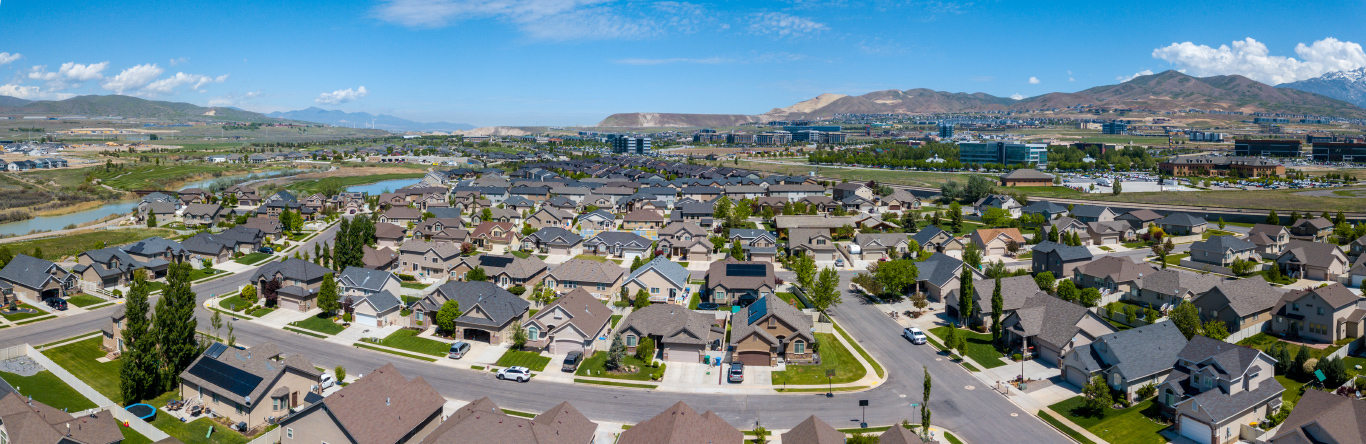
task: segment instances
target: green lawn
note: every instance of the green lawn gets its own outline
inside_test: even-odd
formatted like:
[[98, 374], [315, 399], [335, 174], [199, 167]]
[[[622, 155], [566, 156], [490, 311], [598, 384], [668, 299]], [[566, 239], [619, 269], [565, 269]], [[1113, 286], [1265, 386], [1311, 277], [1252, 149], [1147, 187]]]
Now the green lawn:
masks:
[[495, 365], [503, 367], [521, 366], [526, 367], [534, 371], [544, 371], [551, 358], [532, 352], [513, 350], [509, 349], [498, 360]]
[[345, 327], [332, 321], [330, 318], [315, 316], [302, 320], [288, 324], [295, 327], [318, 332], [330, 335], [336, 335], [345, 329]]
[[429, 285], [417, 282], [402, 282], [401, 285], [403, 288], [416, 289], [421, 290], [426, 288]]
[[1165, 262], [1169, 265], [1180, 265], [1180, 260], [1189, 257], [1189, 253], [1181, 253], [1179, 254], [1169, 254], [1167, 257]]
[[114, 402], [122, 404], [122, 396], [119, 389], [119, 379], [121, 361], [117, 360], [104, 363], [97, 362], [96, 359], [103, 357], [107, 354], [101, 349], [102, 337], [97, 336], [89, 339], [50, 349], [42, 352], [46, 356], [84, 382]]
[[615, 328], [618, 323], [623, 316], [624, 315], [611, 315], [610, 319], [611, 327]]
[[18, 306], [22, 309], [32, 309], [38, 311], [35, 313], [18, 313], [1, 315], [6, 319], [10, 321], [16, 321], [44, 316], [48, 315], [49, 313], [38, 309], [31, 305], [24, 303], [19, 303]]
[[623, 365], [635, 365], [641, 370], [636, 373], [630, 374], [620, 374], [610, 373], [605, 370], [607, 355], [605, 351], [598, 351], [589, 357], [584, 359], [575, 373], [575, 375], [627, 380], [646, 381], [652, 380], [651, 374], [666, 368], [662, 362], [660, 369], [650, 368], [648, 363], [639, 360], [629, 354], [621, 360]]
[[[816, 333], [821, 359], [821, 365], [797, 365], [789, 364], [785, 370], [772, 372], [772, 381], [774, 385], [810, 385], [830, 383], [846, 383], [860, 380], [866, 375], [866, 371], [850, 351], [831, 334]], [[827, 380], [826, 373], [830, 368], [836, 371], [833, 379]]]
[[[171, 237], [175, 232], [165, 229], [152, 229], [136, 228], [134, 229], [104, 230], [96, 230], [47, 238], [38, 239], [8, 243], [4, 245], [15, 253], [31, 254], [35, 248], [41, 248], [44, 254], [44, 259], [53, 260], [68, 256], [75, 256], [84, 251], [131, 243], [153, 236]], [[56, 230], [61, 227], [51, 227]]]
[[255, 302], [249, 301], [243, 298], [239, 295], [235, 295], [230, 297], [222, 298], [218, 304], [221, 307], [226, 310], [233, 311], [241, 311], [255, 305]]
[[509, 253], [516, 257], [520, 258], [525, 259], [531, 256], [531, 254], [523, 251], [513, 251]]
[[[973, 332], [968, 330], [960, 329], [958, 333], [967, 335], [968, 341], [965, 354], [972, 359], [986, 368], [993, 368], [1006, 365], [1001, 359], [1001, 353], [997, 351], [992, 344], [991, 335]], [[932, 333], [941, 338], [945, 337], [949, 329], [954, 328], [949, 326], [942, 326], [929, 329]]]
[[120, 427], [124, 439], [120, 444], [151, 444], [152, 441], [131, 428], [125, 427]]
[[[1270, 347], [1274, 344], [1281, 341], [1274, 336], [1264, 333], [1259, 333], [1238, 342], [1237, 345], [1248, 346], [1265, 352], [1269, 351]], [[1332, 353], [1342, 347], [1338, 345], [1331, 345], [1324, 349], [1309, 347], [1310, 357], [1316, 359], [1321, 359], [1322, 357]], [[1295, 356], [1298, 352], [1300, 346], [1295, 344], [1285, 343], [1289, 347], [1288, 349], [1291, 356]], [[1355, 371], [1355, 369], [1349, 367], [1349, 371]]]
[[779, 292], [775, 294], [783, 300], [787, 302], [791, 305], [801, 308], [806, 308], [806, 306], [794, 293], [788, 292]]
[[224, 271], [213, 268], [192, 269], [189, 274], [190, 281], [196, 281], [200, 279], [225, 273]]
[[106, 300], [89, 294], [79, 294], [69, 297], [67, 300], [69, 304], [84, 308], [93, 305], [106, 302]]
[[1213, 236], [1235, 235], [1236, 233], [1231, 232], [1223, 230], [1215, 229], [1209, 229], [1202, 233], [1202, 239], [1206, 240]]
[[258, 318], [266, 315], [276, 310], [274, 308], [264, 307], [260, 307], [250, 313], [249, 316], [256, 318]]
[[609, 258], [604, 256], [595, 255], [581, 254], [582, 255], [575, 256], [574, 259], [582, 259], [591, 260], [599, 262], [605, 262], [609, 260]]
[[49, 371], [44, 370], [32, 376], [26, 377], [10, 373], [0, 372], [0, 378], [18, 390], [22, 395], [31, 396], [34, 400], [55, 408], [69, 412], [76, 412], [97, 407], [95, 403], [86, 398], [65, 382]]
[[1050, 406], [1050, 409], [1112, 444], [1162, 444], [1168, 441], [1157, 432], [1168, 427], [1163, 424], [1157, 423], [1145, 416], [1145, 411], [1154, 412], [1157, 408], [1150, 399], [1123, 410], [1106, 409], [1097, 416], [1083, 415], [1082, 396], [1077, 396]]
[[243, 257], [233, 260], [237, 263], [247, 265], [254, 265], [271, 257], [271, 255], [258, 252], [254, 252], [244, 255]]
[[1095, 444], [1094, 442], [1076, 430], [1055, 418], [1044, 410], [1040, 410], [1038, 414], [1044, 421], [1052, 425], [1076, 441], [1083, 444]]
[[450, 349], [450, 344], [443, 342], [430, 339], [417, 337], [419, 331], [408, 329], [402, 329], [393, 333], [378, 343], [379, 345], [411, 351], [434, 356], [442, 357], [446, 356]]
[[[187, 444], [244, 444], [249, 441], [243, 436], [224, 425], [214, 422], [207, 418], [201, 418], [184, 424], [170, 415], [162, 413], [157, 415], [151, 424], [161, 430]], [[209, 430], [212, 426], [214, 432], [209, 436]]]
[[879, 378], [885, 377], [885, 372], [881, 365], [877, 361], [873, 359], [869, 353], [865, 350], [846, 332], [837, 324], [833, 324], [834, 328], [848, 343], [853, 344], [854, 349], [871, 365]]
[[1300, 382], [1283, 375], [1276, 375], [1275, 378], [1285, 389], [1282, 396], [1285, 405], [1295, 405], [1303, 395], [1303, 390], [1304, 382]]

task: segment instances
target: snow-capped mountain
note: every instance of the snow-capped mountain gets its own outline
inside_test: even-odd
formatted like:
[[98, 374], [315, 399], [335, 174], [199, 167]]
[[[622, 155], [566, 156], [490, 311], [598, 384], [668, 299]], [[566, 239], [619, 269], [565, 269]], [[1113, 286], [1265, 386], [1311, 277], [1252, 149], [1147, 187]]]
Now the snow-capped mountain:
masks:
[[1287, 88], [1310, 92], [1345, 101], [1359, 106], [1366, 107], [1366, 67], [1353, 70], [1331, 72], [1316, 78], [1278, 85], [1277, 88]]

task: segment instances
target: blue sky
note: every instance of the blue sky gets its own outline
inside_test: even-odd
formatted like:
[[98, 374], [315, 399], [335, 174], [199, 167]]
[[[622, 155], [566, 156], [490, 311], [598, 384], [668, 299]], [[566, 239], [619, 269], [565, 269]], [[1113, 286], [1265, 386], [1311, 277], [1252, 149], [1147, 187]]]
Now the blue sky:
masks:
[[1242, 74], [1272, 84], [1366, 66], [1359, 23], [1366, 18], [1366, 7], [1359, 1], [1235, 2], [1079, 2], [828, 0], [688, 2], [676, 1], [548, 0], [199, 1], [195, 2], [11, 0], [0, 3], [0, 94], [36, 99], [115, 93], [268, 112], [310, 107], [391, 114], [415, 120], [465, 122], [477, 125], [590, 125], [615, 112], [760, 113], [826, 93], [861, 94], [876, 90], [917, 88], [1023, 97], [1112, 84], [1141, 72], [1180, 68], [1193, 75]]

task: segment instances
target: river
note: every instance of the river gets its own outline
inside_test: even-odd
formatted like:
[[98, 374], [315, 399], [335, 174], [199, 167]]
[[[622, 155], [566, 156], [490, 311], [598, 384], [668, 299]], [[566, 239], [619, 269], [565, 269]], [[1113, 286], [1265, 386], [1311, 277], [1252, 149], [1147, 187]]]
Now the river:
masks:
[[361, 192], [370, 195], [377, 195], [381, 194], [386, 190], [391, 192], [398, 189], [416, 184], [421, 181], [421, 178], [414, 178], [410, 179], [395, 179], [382, 181], [370, 184], [357, 185], [346, 188], [347, 192]]

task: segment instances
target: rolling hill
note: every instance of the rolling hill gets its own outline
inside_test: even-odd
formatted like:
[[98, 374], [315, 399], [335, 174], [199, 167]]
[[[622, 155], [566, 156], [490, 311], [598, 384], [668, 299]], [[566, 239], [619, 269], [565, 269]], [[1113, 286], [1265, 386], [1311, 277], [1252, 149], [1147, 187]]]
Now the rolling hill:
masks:
[[436, 122], [417, 122], [389, 115], [374, 115], [363, 112], [349, 113], [337, 110], [325, 110], [314, 106], [303, 110], [270, 113], [266, 116], [286, 119], [319, 123], [337, 126], [369, 127], [373, 122], [373, 128], [395, 132], [418, 131], [450, 131], [475, 129], [473, 125], [462, 123]]
[[1017, 100], [980, 93], [955, 93], [922, 89], [876, 91], [858, 96], [827, 94], [759, 115], [729, 115], [642, 113], [613, 114], [598, 126], [682, 127], [728, 126], [720, 123], [783, 120], [804, 120], [828, 118], [841, 113], [878, 113], [923, 114], [955, 112], [1051, 110], [1081, 105], [1115, 108], [1136, 108], [1171, 111], [1193, 108], [1212, 110], [1255, 112], [1278, 112], [1366, 118], [1366, 110], [1347, 102], [1311, 92], [1275, 87], [1237, 75], [1217, 76], [1200, 78], [1169, 70], [1161, 73], [1138, 77], [1124, 83], [1096, 87], [1073, 93], [1058, 92]]
[[193, 118], [197, 120], [270, 123], [281, 120], [256, 113], [229, 107], [204, 107], [188, 103], [145, 100], [140, 98], [118, 95], [85, 95], [58, 101], [27, 101], [20, 99], [0, 101], [0, 114], [22, 115], [79, 115], [91, 117], [104, 116], [119, 116], [127, 118], [183, 119]]

